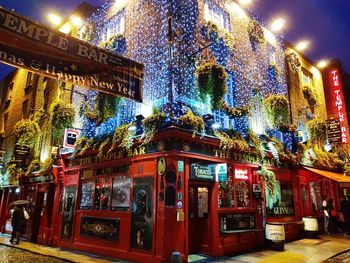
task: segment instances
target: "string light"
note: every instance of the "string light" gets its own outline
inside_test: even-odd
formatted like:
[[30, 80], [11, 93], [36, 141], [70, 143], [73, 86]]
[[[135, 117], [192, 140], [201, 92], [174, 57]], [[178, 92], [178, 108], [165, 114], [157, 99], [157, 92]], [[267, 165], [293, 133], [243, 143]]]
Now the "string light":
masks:
[[[234, 27], [229, 29], [226, 33], [231, 35], [235, 42], [233, 47], [229, 46], [221, 36], [213, 36], [206, 40], [200, 31], [205, 22], [198, 23], [198, 18], [202, 21], [200, 9], [203, 7], [194, 0], [185, 1], [169, 0], [144, 1], [125, 1], [124, 7], [115, 14], [110, 13], [115, 2], [107, 2], [83, 24], [82, 29], [94, 25], [93, 36], [90, 40], [91, 43], [97, 45], [102, 42], [106, 30], [105, 26], [109, 19], [122, 12], [125, 16], [125, 26], [126, 50], [123, 55], [144, 64], [143, 104], [128, 100], [124, 100], [115, 118], [99, 126], [95, 133], [88, 130], [97, 128], [86, 120], [84, 129], [85, 134], [101, 136], [128, 121], [132, 121], [134, 116], [142, 113], [141, 106], [151, 108], [155, 106], [175, 118], [183, 114], [184, 108], [189, 107], [197, 114], [201, 115], [210, 113], [214, 115], [215, 121], [225, 128], [233, 127], [245, 133], [249, 127], [247, 116], [234, 120], [230, 119], [222, 112], [217, 110], [213, 112], [208, 108], [208, 104], [201, 101], [197, 87], [194, 73], [201, 60], [206, 59], [205, 55], [208, 49], [217, 62], [226, 68], [229, 76], [228, 85], [229, 91], [225, 98], [229, 106], [234, 107], [248, 106], [253, 96], [253, 88], [259, 88], [263, 96], [272, 93], [286, 95], [287, 91], [285, 56], [282, 40], [276, 37], [273, 46], [268, 42], [253, 47], [247, 31], [249, 19], [248, 15], [236, 16], [231, 9], [226, 11], [231, 20], [235, 20]], [[279, 79], [269, 74], [269, 66], [274, 62], [281, 70]], [[169, 35], [169, 14], [172, 14], [172, 31]], [[88, 92], [88, 100], [93, 101], [95, 96], [93, 92]], [[204, 43], [211, 45], [203, 50]], [[252, 16], [250, 19], [259, 20]]]

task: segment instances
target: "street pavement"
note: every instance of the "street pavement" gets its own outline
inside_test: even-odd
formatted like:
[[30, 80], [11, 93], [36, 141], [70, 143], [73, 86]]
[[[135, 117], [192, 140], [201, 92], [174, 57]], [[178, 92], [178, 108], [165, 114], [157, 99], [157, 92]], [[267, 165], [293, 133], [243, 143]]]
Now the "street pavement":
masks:
[[[283, 252], [264, 249], [252, 252], [234, 256], [214, 259], [200, 256], [195, 257], [190, 261], [195, 263], [204, 262], [225, 262], [248, 263], [340, 263], [350, 263], [350, 238], [338, 233], [337, 235], [322, 235], [317, 239], [303, 239], [285, 244], [285, 248]], [[41, 263], [48, 262], [52, 263], [75, 262], [82, 262], [87, 263], [94, 262], [99, 263], [122, 262], [127, 262], [120, 260], [114, 260], [80, 252], [60, 249], [56, 247], [51, 247], [40, 245], [34, 243], [23, 241], [18, 245], [12, 245], [9, 241], [9, 235], [4, 235], [0, 234], [0, 262], [4, 263], [15, 262], [27, 263], [32, 262]]]

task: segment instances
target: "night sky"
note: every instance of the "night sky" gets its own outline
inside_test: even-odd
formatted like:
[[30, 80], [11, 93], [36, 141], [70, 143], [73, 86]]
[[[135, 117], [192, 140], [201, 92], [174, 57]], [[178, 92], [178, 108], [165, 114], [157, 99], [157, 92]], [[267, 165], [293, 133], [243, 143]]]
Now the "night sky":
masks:
[[[296, 43], [300, 39], [308, 38], [312, 44], [309, 50], [305, 51], [305, 55], [315, 61], [324, 58], [340, 58], [346, 71], [350, 73], [350, 0], [254, 0], [251, 8], [254, 14], [261, 18], [267, 25], [275, 17], [279, 15], [283, 15], [287, 18], [288, 24], [284, 34], [285, 39], [292, 44]], [[13, 9], [17, 12], [24, 15], [46, 23], [46, 13], [50, 10], [54, 10], [64, 15], [78, 5], [83, 0], [0, 0], [0, 5], [9, 9]], [[0, 79], [10, 72], [11, 68], [0, 64]], [[91, 5], [99, 6], [107, 0], [87, 0]]]

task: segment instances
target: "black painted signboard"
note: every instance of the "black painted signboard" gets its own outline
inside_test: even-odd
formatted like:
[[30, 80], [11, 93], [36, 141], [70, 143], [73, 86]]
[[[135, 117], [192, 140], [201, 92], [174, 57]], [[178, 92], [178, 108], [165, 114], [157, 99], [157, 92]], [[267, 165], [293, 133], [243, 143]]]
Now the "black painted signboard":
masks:
[[115, 241], [119, 239], [119, 237], [120, 219], [97, 218], [93, 217], [82, 217], [81, 220], [80, 235], [99, 238], [105, 240]]

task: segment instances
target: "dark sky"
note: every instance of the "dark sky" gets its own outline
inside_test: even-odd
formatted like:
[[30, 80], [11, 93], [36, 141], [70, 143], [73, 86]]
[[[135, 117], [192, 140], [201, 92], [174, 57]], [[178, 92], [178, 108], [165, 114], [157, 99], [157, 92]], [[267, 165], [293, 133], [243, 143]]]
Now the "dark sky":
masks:
[[[340, 58], [346, 70], [350, 73], [350, 0], [253, 0], [252, 10], [259, 18], [260, 16], [267, 25], [273, 17], [282, 14], [286, 16], [288, 21], [288, 28], [286, 28], [285, 35], [286, 40], [292, 44], [303, 38], [307, 38], [311, 40], [312, 44], [309, 50], [304, 53], [314, 61], [324, 58]], [[33, 18], [45, 23], [45, 16], [48, 10], [56, 10], [63, 15], [83, 1], [81, 0], [0, 0], [0, 5], [9, 9], [13, 9], [19, 13]], [[8, 67], [0, 66], [0, 80], [10, 71]], [[87, 0], [87, 2], [98, 6], [105, 2], [105, 0]]]

